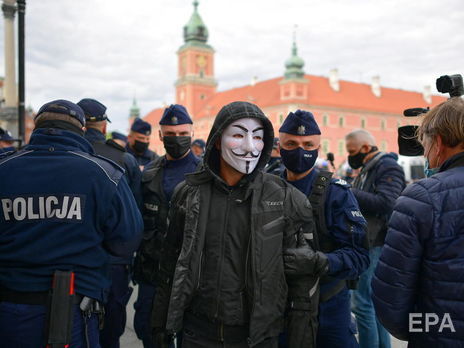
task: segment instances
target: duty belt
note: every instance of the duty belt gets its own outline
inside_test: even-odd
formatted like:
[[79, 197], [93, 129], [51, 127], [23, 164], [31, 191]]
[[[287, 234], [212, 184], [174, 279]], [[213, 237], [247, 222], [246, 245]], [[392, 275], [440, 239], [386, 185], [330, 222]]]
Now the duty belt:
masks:
[[[4, 288], [0, 288], [0, 302], [9, 302], [17, 304], [38, 305], [47, 305], [50, 297], [50, 291], [34, 292], [21, 292], [8, 289]], [[80, 304], [84, 297], [78, 294], [75, 294], [73, 302], [75, 304]]]

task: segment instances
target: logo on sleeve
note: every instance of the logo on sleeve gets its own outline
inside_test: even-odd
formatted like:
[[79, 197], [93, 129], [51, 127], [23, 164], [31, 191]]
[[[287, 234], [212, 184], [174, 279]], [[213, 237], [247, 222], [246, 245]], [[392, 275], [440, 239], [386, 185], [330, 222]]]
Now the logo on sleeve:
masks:
[[85, 196], [81, 195], [61, 194], [59, 195], [52, 195], [46, 196], [44, 195], [20, 196], [5, 198], [1, 198], [1, 207], [2, 211], [1, 215], [5, 222], [31, 222], [39, 220], [47, 220], [80, 223], [83, 219], [85, 200]]
[[355, 211], [351, 211], [352, 216], [354, 217], [358, 217], [363, 218], [363, 217], [362, 213], [358, 210], [353, 210]]

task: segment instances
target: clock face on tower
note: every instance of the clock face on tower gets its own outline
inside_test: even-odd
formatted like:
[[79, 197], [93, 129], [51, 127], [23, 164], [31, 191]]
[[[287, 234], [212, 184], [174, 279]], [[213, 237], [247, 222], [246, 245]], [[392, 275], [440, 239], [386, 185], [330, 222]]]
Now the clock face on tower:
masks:
[[206, 57], [202, 55], [200, 56], [198, 56], [196, 62], [198, 66], [198, 67], [203, 68], [206, 66], [207, 62]]

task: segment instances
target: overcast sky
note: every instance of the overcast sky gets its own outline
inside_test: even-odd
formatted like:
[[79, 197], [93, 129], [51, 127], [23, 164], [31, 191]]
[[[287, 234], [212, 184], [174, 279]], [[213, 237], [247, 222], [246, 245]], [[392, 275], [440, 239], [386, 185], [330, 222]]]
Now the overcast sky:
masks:
[[[380, 75], [383, 86], [420, 91], [429, 84], [435, 93], [435, 78], [445, 74], [464, 73], [464, 8], [462, 0], [324, 0], [200, 0], [199, 11], [210, 33], [208, 42], [216, 49], [215, 70], [219, 91], [248, 84], [254, 75], [260, 80], [283, 76], [284, 62], [290, 55], [293, 27], [297, 25], [297, 42], [300, 56], [305, 60], [305, 73], [327, 76], [330, 69], [338, 67], [340, 79], [370, 83], [373, 75]], [[95, 97], [108, 107], [108, 114], [112, 121], [110, 128], [126, 131], [128, 114], [135, 94], [143, 115], [165, 103], [173, 103], [177, 63], [176, 50], [183, 44], [182, 29], [193, 12], [192, 0], [28, 0], [26, 11], [26, 103], [36, 110], [45, 102], [60, 98], [76, 101], [84, 97]], [[0, 58], [0, 74], [4, 72], [4, 54]], [[3, 20], [0, 27], [3, 33]]]

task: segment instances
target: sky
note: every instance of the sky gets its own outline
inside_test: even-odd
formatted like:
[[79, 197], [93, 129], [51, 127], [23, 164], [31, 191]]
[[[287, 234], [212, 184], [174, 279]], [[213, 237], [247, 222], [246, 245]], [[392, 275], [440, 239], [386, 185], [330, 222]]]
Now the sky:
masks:
[[[340, 79], [358, 82], [370, 83], [373, 76], [379, 75], [382, 86], [422, 92], [425, 85], [431, 85], [435, 94], [435, 78], [447, 74], [464, 73], [464, 38], [462, 27], [464, 20], [464, 8], [462, 0], [323, 0], [199, 0], [199, 12], [209, 31], [208, 43], [215, 48], [215, 74], [220, 91], [249, 84], [255, 75], [260, 81], [284, 75], [284, 61], [290, 56], [294, 26], [299, 55], [305, 62], [304, 70], [308, 74], [327, 76], [330, 69], [338, 68]], [[129, 110], [135, 95], [143, 116], [153, 109], [175, 102], [174, 83], [177, 77], [177, 50], [183, 43], [182, 28], [188, 21], [193, 11], [192, 0], [28, 0], [26, 6], [26, 105], [38, 110], [42, 104], [55, 99], [67, 99], [76, 102], [85, 96], [97, 99], [107, 106], [107, 113], [112, 122], [109, 130], [127, 131]], [[4, 53], [0, 57], [0, 75], [4, 75]], [[4, 51], [4, 40], [2, 35], [0, 50]], [[5, 25], [0, 20], [0, 32]]]

